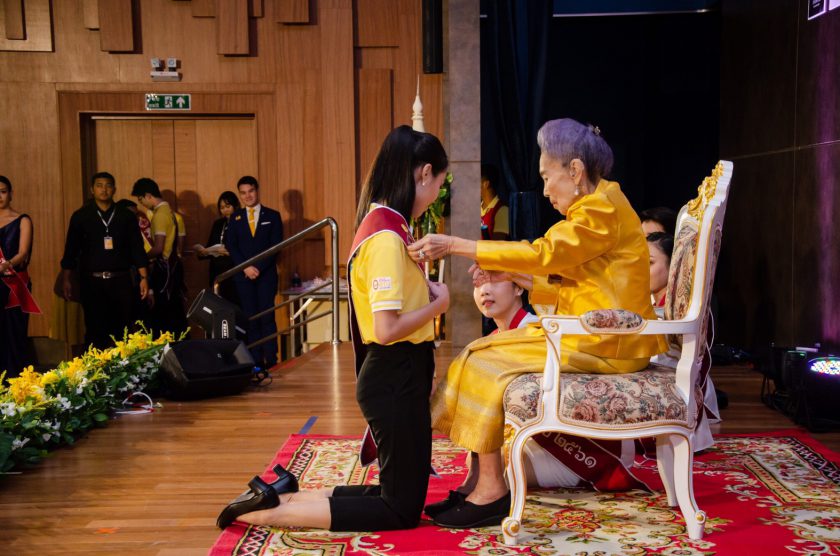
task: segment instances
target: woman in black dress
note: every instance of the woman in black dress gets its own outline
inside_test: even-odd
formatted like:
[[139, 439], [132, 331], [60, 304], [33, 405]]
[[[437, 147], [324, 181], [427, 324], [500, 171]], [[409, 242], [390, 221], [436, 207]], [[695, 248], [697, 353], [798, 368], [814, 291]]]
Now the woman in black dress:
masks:
[[6, 378], [17, 377], [25, 365], [33, 363], [27, 339], [29, 315], [24, 304], [15, 303], [13, 307], [6, 307], [10, 304], [11, 284], [21, 280], [31, 292], [31, 282], [26, 271], [30, 258], [33, 233], [32, 221], [28, 215], [16, 212], [11, 206], [12, 196], [12, 185], [9, 179], [0, 175], [0, 248], [3, 252], [0, 256], [0, 372], [7, 371]]
[[[233, 261], [224, 246], [224, 238], [228, 225], [230, 216], [240, 207], [240, 202], [236, 194], [230, 191], [225, 191], [220, 196], [217, 202], [217, 208], [221, 217], [214, 222], [207, 243], [207, 247], [219, 245], [223, 254], [219, 256], [214, 256], [209, 253], [207, 248], [198, 250], [198, 259], [209, 259], [209, 284], [211, 289], [216, 277], [234, 266]], [[238, 305], [239, 300], [233, 280], [226, 280], [220, 284], [220, 293], [222, 297]]]

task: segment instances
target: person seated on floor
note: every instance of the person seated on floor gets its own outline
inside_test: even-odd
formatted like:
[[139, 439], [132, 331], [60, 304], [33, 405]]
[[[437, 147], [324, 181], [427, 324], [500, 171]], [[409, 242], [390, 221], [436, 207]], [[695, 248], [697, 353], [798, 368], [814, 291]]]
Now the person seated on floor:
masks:
[[640, 211], [639, 216], [645, 236], [655, 232], [662, 232], [669, 235], [673, 238], [675, 231], [677, 217], [677, 213], [673, 210], [667, 207], [655, 207]]
[[[516, 281], [531, 289], [531, 303], [552, 303], [557, 314], [580, 315], [595, 309], [624, 308], [651, 320], [656, 318], [650, 302], [648, 251], [639, 218], [617, 183], [605, 180], [612, 168], [613, 153], [597, 128], [568, 119], [547, 121], [537, 134], [540, 151], [540, 174], [544, 181], [544, 194], [558, 212], [566, 217], [533, 242], [479, 241], [430, 233], [408, 247], [415, 261], [422, 262], [450, 255], [462, 256], [477, 262], [481, 269], [520, 273], [530, 278]], [[509, 515], [510, 493], [504, 478], [501, 451], [504, 439], [503, 395], [508, 385], [520, 374], [543, 372], [547, 351], [544, 332], [537, 325], [508, 331], [473, 341], [453, 362], [432, 397], [432, 415], [435, 429], [449, 436], [454, 443], [480, 455], [476, 485], [464, 500], [457, 500], [433, 519], [440, 526], [458, 528], [498, 525]], [[668, 349], [662, 336], [563, 336], [560, 371], [575, 373], [631, 373], [647, 368], [651, 357]]]
[[393, 130], [385, 140], [365, 182], [357, 211], [357, 229], [348, 266], [348, 276], [357, 379], [356, 397], [376, 444], [374, 452], [379, 464], [379, 484], [342, 486], [300, 493], [295, 477], [280, 467], [275, 468], [279, 480], [269, 485], [256, 476], [250, 483], [252, 492], [231, 503], [220, 515], [217, 524], [223, 529], [235, 519], [257, 525], [310, 527], [338, 531], [373, 531], [415, 528], [419, 523], [427, 491], [432, 452], [432, 431], [429, 405], [434, 373], [434, 318], [448, 309], [449, 295], [446, 285], [428, 281], [419, 266], [412, 261], [405, 247], [412, 241], [408, 221], [421, 216], [436, 199], [447, 176], [448, 157], [437, 137], [401, 126]]
[[652, 303], [659, 319], [664, 311], [666, 293], [672, 253], [674, 246], [673, 234], [669, 234], [661, 232], [654, 232], [647, 235], [647, 241], [649, 252], [650, 278], [651, 283], [650, 287]]

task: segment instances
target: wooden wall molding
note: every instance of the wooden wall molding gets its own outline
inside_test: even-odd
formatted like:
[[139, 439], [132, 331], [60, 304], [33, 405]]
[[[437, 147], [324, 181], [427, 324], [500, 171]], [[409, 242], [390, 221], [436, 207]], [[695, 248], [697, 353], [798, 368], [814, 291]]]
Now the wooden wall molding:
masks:
[[311, 22], [310, 9], [310, 0], [274, 0], [275, 15], [275, 19], [278, 23], [291, 24], [306, 24]]
[[134, 20], [133, 4], [132, 0], [107, 0], [98, 2], [98, 13], [100, 41], [101, 50], [109, 52], [130, 52], [135, 49]]
[[5, 27], [5, 38], [11, 40], [25, 40], [26, 35], [23, 0], [3, 0]]
[[22, 0], [3, 0], [0, 5], [0, 51], [45, 52], [53, 51], [53, 35], [52, 16], [50, 6], [50, 0], [26, 0], [25, 4]]

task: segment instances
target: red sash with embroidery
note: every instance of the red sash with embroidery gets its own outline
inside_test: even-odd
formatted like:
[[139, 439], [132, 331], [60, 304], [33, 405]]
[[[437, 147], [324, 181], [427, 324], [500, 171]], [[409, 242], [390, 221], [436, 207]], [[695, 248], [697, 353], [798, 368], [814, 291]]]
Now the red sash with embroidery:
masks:
[[[22, 312], [33, 314], [41, 314], [42, 312], [27, 286], [30, 280], [27, 272], [23, 271], [17, 272], [10, 268], [10, 274], [4, 275], [0, 278], [3, 282], [10, 290], [9, 298], [5, 308], [7, 309], [20, 307]], [[1, 247], [0, 250], [0, 260], [6, 260]]]
[[[380, 233], [394, 233], [403, 241], [406, 246], [414, 241], [404, 217], [396, 211], [387, 207], [379, 206], [369, 212], [358, 227], [352, 246], [347, 268], [349, 278], [353, 259], [365, 242]], [[362, 340], [353, 304], [351, 280], [348, 279], [349, 317], [351, 337], [353, 343], [355, 359], [355, 371], [357, 380], [368, 349]], [[364, 434], [359, 456], [360, 462], [364, 467], [377, 460], [377, 449], [369, 426]]]

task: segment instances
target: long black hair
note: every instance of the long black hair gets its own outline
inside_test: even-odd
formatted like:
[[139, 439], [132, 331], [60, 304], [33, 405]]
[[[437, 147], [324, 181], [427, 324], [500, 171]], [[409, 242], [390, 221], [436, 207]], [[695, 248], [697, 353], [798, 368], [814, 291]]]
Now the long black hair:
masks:
[[438, 138], [431, 134], [416, 131], [404, 124], [392, 130], [385, 139], [373, 163], [363, 186], [358, 205], [356, 219], [357, 228], [366, 215], [372, 202], [383, 204], [398, 212], [408, 221], [411, 217], [411, 213], [415, 198], [415, 187], [414, 172], [416, 168], [425, 164], [431, 164], [433, 174], [437, 176], [448, 167], [448, 157]]
[[236, 194], [231, 191], [225, 191], [220, 194], [217, 203], [217, 209], [221, 214], [221, 204], [223, 201], [232, 206], [234, 210], [238, 210], [241, 207], [239, 199]]

